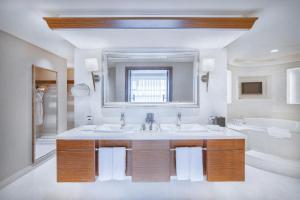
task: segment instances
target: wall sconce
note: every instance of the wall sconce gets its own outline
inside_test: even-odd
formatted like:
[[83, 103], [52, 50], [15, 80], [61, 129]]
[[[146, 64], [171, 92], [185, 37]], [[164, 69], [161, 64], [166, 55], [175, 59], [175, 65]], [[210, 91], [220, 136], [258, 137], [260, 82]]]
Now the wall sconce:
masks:
[[215, 66], [215, 59], [213, 58], [203, 58], [201, 62], [201, 72], [207, 73], [206, 74], [201, 76], [201, 81], [205, 83], [206, 83], [207, 89], [208, 92], [209, 78], [209, 73], [214, 70]]
[[85, 59], [85, 66], [87, 70], [87, 71], [91, 72], [93, 84], [94, 90], [95, 92], [95, 82], [99, 82], [100, 81], [100, 77], [97, 73], [96, 75], [95, 72], [99, 71], [99, 67], [98, 60], [97, 58], [89, 58]]

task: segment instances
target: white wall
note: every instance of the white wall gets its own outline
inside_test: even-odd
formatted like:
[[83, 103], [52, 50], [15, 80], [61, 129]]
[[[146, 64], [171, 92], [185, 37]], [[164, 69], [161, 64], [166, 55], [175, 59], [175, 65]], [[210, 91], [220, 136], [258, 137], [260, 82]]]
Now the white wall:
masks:
[[67, 61], [64, 59], [37, 47], [4, 32], [0, 31], [0, 117], [0, 181], [1, 181], [20, 170], [31, 164], [32, 158], [32, 98], [32, 64], [59, 72], [58, 73], [58, 122], [58, 132], [66, 131], [67, 113], [66, 101], [67, 99], [66, 76], [66, 69]]
[[[247, 117], [260, 117], [275, 118], [295, 120], [300, 120], [300, 105], [288, 105], [286, 101], [286, 84], [286, 69], [300, 66], [300, 62], [296, 63], [292, 63], [281, 65], [270, 66], [264, 67], [229, 67], [232, 72], [232, 104], [229, 104], [228, 111], [228, 118]], [[238, 99], [238, 76], [262, 76], [267, 77], [267, 98], [263, 99]]]
[[[98, 124], [106, 122], [119, 122], [120, 112], [125, 112], [127, 121], [130, 122], [143, 122], [147, 112], [155, 112], [155, 118], [163, 122], [175, 122], [176, 118], [176, 113], [181, 110], [182, 116], [184, 122], [196, 122], [207, 123], [209, 116], [214, 115], [227, 116], [226, 92], [227, 56], [226, 50], [220, 49], [211, 51], [201, 50], [201, 56], [205, 56], [209, 55], [216, 58], [216, 70], [211, 74], [210, 78], [209, 93], [206, 92], [206, 85], [200, 82], [200, 108], [175, 108], [177, 107], [169, 108], [164, 107], [150, 108], [102, 108], [101, 103], [101, 83], [97, 83], [95, 93], [92, 88], [92, 93], [90, 97], [75, 97], [75, 124], [77, 127], [86, 123], [86, 115], [92, 114], [94, 118], [94, 123]], [[100, 61], [101, 55], [101, 49], [94, 50], [76, 49], [74, 58], [75, 76], [75, 83], [85, 83], [93, 88], [92, 80], [90, 74], [84, 69], [84, 59], [91, 57], [97, 57]]]

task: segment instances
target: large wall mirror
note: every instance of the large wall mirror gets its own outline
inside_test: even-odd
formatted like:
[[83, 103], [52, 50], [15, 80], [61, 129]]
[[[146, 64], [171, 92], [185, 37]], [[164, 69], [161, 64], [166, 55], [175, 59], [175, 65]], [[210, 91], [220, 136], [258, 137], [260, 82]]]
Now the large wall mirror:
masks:
[[287, 69], [287, 103], [290, 104], [300, 104], [300, 67], [296, 67], [298, 68], [293, 68]]
[[106, 51], [103, 55], [104, 59], [103, 64], [103, 106], [106, 107], [133, 106], [168, 106], [172, 105], [197, 107], [199, 105], [198, 92], [198, 51], [171, 51], [165, 52], [161, 51], [149, 52], [122, 52]]
[[32, 66], [32, 130], [32, 157], [34, 163], [51, 154], [55, 152], [55, 139], [57, 135], [58, 115], [58, 103], [57, 72], [36, 66]]

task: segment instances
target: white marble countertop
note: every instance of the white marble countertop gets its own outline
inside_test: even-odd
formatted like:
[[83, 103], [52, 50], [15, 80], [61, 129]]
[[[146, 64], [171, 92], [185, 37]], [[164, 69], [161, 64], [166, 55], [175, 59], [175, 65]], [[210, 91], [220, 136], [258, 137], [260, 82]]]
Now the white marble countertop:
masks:
[[122, 132], [114, 131], [101, 131], [97, 130], [97, 125], [90, 125], [88, 126], [83, 126], [69, 130], [65, 132], [58, 134], [57, 139], [66, 140], [183, 140], [190, 139], [188, 140], [205, 139], [245, 139], [246, 136], [234, 130], [226, 128], [222, 128], [221, 130], [214, 130], [190, 131], [151, 131], [153, 132], [145, 131], [126, 131]]

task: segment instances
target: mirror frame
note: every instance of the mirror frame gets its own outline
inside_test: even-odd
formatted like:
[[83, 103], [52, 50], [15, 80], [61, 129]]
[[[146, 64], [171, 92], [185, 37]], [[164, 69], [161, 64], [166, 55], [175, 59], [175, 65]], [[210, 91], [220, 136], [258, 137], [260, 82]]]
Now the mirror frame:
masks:
[[[199, 64], [199, 51], [195, 49], [165, 49], [167, 48], [159, 49], [152, 49], [146, 48], [148, 49], [134, 49], [108, 50], [104, 50], [102, 54], [102, 69], [100, 73], [101, 79], [102, 108], [116, 108], [137, 107], [173, 107], [192, 108], [196, 108], [200, 106], [200, 87]], [[194, 69], [193, 70], [193, 102], [178, 102], [156, 103], [142, 103], [120, 102], [112, 102], [108, 101], [107, 91], [108, 79], [108, 61], [109, 56], [115, 56], [126, 57], [133, 56], [131, 57], [146, 56], [152, 56], [150, 55], [161, 56], [174, 56], [178, 55], [183, 56], [192, 56], [193, 58]]]

